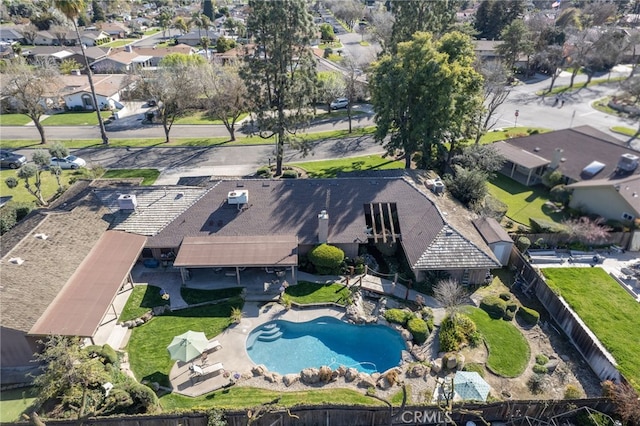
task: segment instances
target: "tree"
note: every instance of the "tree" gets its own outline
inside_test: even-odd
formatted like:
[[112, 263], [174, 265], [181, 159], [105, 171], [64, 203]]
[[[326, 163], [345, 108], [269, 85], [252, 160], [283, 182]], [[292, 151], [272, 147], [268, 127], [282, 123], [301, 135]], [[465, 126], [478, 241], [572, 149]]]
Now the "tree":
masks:
[[345, 83], [340, 73], [332, 71], [318, 72], [318, 99], [327, 105], [329, 113], [331, 112], [330, 103], [337, 98], [345, 95]]
[[563, 221], [566, 231], [570, 238], [583, 243], [594, 243], [597, 241], [606, 239], [612, 229], [604, 224], [604, 218], [591, 219], [585, 216], [578, 219], [570, 219]]
[[208, 17], [197, 12], [195, 12], [192, 16], [191, 20], [189, 22], [193, 24], [197, 29], [198, 27], [198, 34], [199, 38], [202, 38], [201, 31], [203, 29], [208, 29], [209, 25], [210, 25], [210, 21]]
[[[69, 155], [69, 149], [59, 142], [55, 142], [53, 145], [48, 148], [49, 156], [57, 158], [63, 158]], [[58, 166], [53, 166], [49, 168], [51, 173], [55, 178], [58, 185], [58, 193], [62, 193], [64, 190], [61, 180], [62, 169]]]
[[207, 110], [211, 116], [222, 121], [230, 135], [230, 141], [236, 140], [235, 133], [235, 125], [240, 116], [250, 110], [250, 98], [245, 84], [239, 74], [239, 67], [234, 63], [227, 65], [210, 64], [210, 66], [203, 68], [204, 73], [202, 78], [203, 92], [207, 100]]
[[520, 18], [524, 13], [524, 0], [483, 0], [480, 4], [476, 12], [474, 26], [478, 33], [478, 38], [493, 40], [498, 38], [504, 28], [514, 20]]
[[422, 1], [422, 0], [397, 0], [392, 2], [392, 11], [394, 19], [391, 38], [389, 47], [391, 52], [395, 52], [399, 43], [411, 40], [415, 33], [428, 31], [434, 34], [436, 38], [445, 33], [452, 26], [455, 21], [455, 14], [458, 7], [459, 0]]
[[[303, 0], [285, 0], [278, 2], [266, 2], [255, 0], [249, 0], [251, 12], [247, 20], [247, 32], [253, 35], [255, 42], [255, 52], [246, 56], [242, 74], [249, 91], [254, 96], [259, 132], [262, 137], [276, 136], [276, 175], [281, 175], [284, 150], [284, 145], [305, 118], [303, 107], [307, 106], [313, 95], [315, 84], [315, 62], [310, 51], [307, 47], [314, 34], [314, 29], [312, 19]], [[283, 35], [283, 28], [288, 29]]]
[[554, 45], [549, 45], [535, 56], [534, 61], [539, 69], [547, 72], [550, 76], [550, 84], [547, 90], [547, 93], [551, 92], [557, 79], [560, 74], [561, 68], [565, 64], [566, 58], [565, 52], [562, 45], [552, 44]]
[[[12, 189], [18, 186], [20, 180], [23, 181], [25, 189], [36, 198], [36, 201], [39, 205], [46, 206], [47, 204], [43, 197], [41, 188], [42, 184], [41, 175], [46, 167], [48, 167], [50, 162], [50, 156], [47, 151], [40, 149], [35, 151], [32, 156], [33, 162], [24, 164], [17, 172], [17, 179], [14, 177], [10, 177], [5, 180], [6, 185]], [[31, 180], [33, 177], [33, 185]]]
[[160, 8], [160, 12], [157, 18], [158, 24], [162, 30], [163, 34], [163, 37], [166, 37], [166, 32], [169, 28], [171, 24], [173, 16], [172, 10], [166, 7]]
[[22, 31], [22, 35], [25, 40], [27, 44], [33, 45], [39, 31], [39, 29], [34, 25], [31, 24], [24, 27], [23, 27]]
[[73, 59], [66, 59], [61, 62], [59, 66], [59, 70], [60, 74], [65, 75], [70, 75], [73, 70], [79, 70], [81, 67], [81, 65]]
[[157, 101], [158, 105], [157, 113], [162, 123], [165, 135], [165, 143], [170, 143], [170, 132], [176, 118], [182, 114], [192, 105], [194, 100], [201, 94], [198, 79], [201, 69], [206, 63], [205, 59], [198, 55], [190, 55], [175, 53], [166, 56], [160, 61], [158, 70], [153, 72], [141, 69], [140, 90], [146, 97]]
[[63, 46], [67, 44], [67, 36], [68, 32], [69, 32], [67, 27], [59, 25], [55, 25], [50, 28], [49, 32], [56, 37], [59, 46]]
[[477, 129], [475, 137], [475, 143], [478, 144], [482, 136], [489, 130], [494, 127], [498, 120], [494, 119], [494, 115], [497, 110], [506, 100], [511, 92], [511, 87], [508, 83], [508, 74], [501, 62], [495, 61], [481, 62], [479, 66], [479, 71], [482, 75], [484, 80], [483, 89], [483, 108], [479, 109], [476, 114], [477, 124]]
[[204, 0], [203, 3], [203, 15], [209, 18], [212, 22], [215, 18], [215, 14], [213, 2], [212, 0]]
[[92, 0], [92, 14], [93, 12], [92, 21], [93, 23], [100, 22], [105, 22], [105, 14], [103, 9], [98, 0]]
[[506, 26], [499, 35], [502, 41], [496, 48], [497, 52], [501, 55], [505, 65], [508, 70], [512, 70], [521, 54], [525, 54], [527, 57], [533, 53], [533, 44], [531, 40], [528, 28], [522, 19], [516, 19]]
[[391, 43], [394, 19], [392, 14], [385, 10], [376, 10], [371, 14], [370, 21], [371, 28], [370, 32], [380, 45], [383, 52], [388, 52], [391, 46]]
[[453, 174], [448, 174], [443, 177], [448, 189], [454, 197], [467, 206], [470, 206], [484, 199], [488, 192], [486, 183], [489, 179], [489, 175], [484, 171], [476, 169], [466, 169], [458, 165], [452, 165]]
[[321, 40], [326, 42], [330, 42], [335, 40], [335, 34], [333, 28], [330, 24], [326, 23], [320, 24]]
[[490, 176], [494, 176], [497, 171], [501, 170], [505, 162], [505, 158], [491, 145], [471, 145], [462, 150], [460, 154], [453, 156], [451, 163], [467, 169], [474, 169], [482, 171], [486, 173]]
[[459, 282], [453, 279], [446, 279], [438, 282], [433, 289], [435, 299], [442, 304], [446, 312], [454, 321], [461, 308], [466, 302], [467, 295], [466, 291]]
[[362, 2], [355, 0], [335, 0], [333, 1], [325, 2], [326, 7], [330, 9], [335, 17], [345, 22], [351, 29], [357, 20], [363, 17], [365, 13], [365, 7]]
[[41, 137], [41, 144], [46, 144], [45, 130], [39, 119], [44, 115], [49, 106], [47, 99], [53, 97], [57, 98], [57, 93], [62, 87], [58, 71], [52, 63], [44, 61], [33, 67], [27, 64], [23, 58], [19, 57], [7, 62], [3, 77], [3, 83], [1, 91], [2, 95], [10, 98], [17, 111], [27, 115], [34, 123]]
[[185, 21], [184, 17], [180, 16], [178, 17], [177, 17], [173, 24], [174, 28], [175, 28], [180, 31], [180, 34], [183, 35], [189, 32], [190, 27], [190, 23], [186, 21]]
[[455, 142], [470, 130], [473, 119], [473, 112], [480, 108], [482, 77], [472, 67], [473, 46], [469, 37], [456, 32], [448, 33], [435, 42], [430, 33], [415, 33], [412, 41], [398, 44], [396, 56], [385, 55], [374, 65], [370, 80], [371, 101], [376, 113], [376, 139], [382, 143], [389, 134], [391, 136], [385, 147], [391, 156], [397, 151], [403, 152], [406, 168], [410, 168], [412, 154], [421, 148], [424, 164], [430, 164], [433, 150], [444, 142]]
[[[223, 36], [219, 36], [216, 42], [216, 51], [219, 53], [223, 53], [234, 48], [235, 48], [236, 45], [234, 40], [233, 39], [229, 39]], [[205, 38], [207, 37], [203, 37], [203, 39]]]
[[86, 74], [89, 82], [94, 108], [97, 115], [100, 131], [103, 144], [108, 145], [109, 141], [105, 128], [98, 102], [92, 75], [94, 75], [89, 65], [84, 44], [82, 42], [80, 34], [76, 20], [85, 8], [84, 0], [54, 0], [55, 7], [63, 13], [72, 24], [76, 34], [77, 42], [80, 46], [85, 65]]

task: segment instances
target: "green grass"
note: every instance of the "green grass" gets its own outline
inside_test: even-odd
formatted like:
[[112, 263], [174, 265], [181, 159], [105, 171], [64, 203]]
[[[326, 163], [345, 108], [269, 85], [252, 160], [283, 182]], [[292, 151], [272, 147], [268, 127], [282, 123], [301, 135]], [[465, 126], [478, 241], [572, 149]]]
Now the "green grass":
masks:
[[609, 129], [613, 132], [631, 137], [632, 136], [636, 134], [637, 130], [637, 129], [630, 128], [621, 126], [614, 126]]
[[640, 358], [637, 345], [630, 342], [640, 342], [640, 327], [638, 327], [638, 318], [640, 318], [640, 305], [601, 268], [549, 268], [541, 270], [547, 279], [549, 287], [560, 294], [588, 327], [593, 332], [612, 355], [618, 364], [618, 369], [635, 388], [640, 392]]
[[0, 126], [23, 126], [33, 121], [27, 115], [23, 114], [0, 114]]
[[286, 165], [299, 167], [303, 169], [308, 173], [309, 177], [316, 178], [330, 178], [335, 177], [340, 172], [344, 173], [356, 171], [371, 170], [377, 170], [400, 169], [404, 168], [404, 162], [391, 160], [375, 155], [370, 156], [329, 160], [316, 161], [300, 163], [292, 163]]
[[591, 104], [592, 108], [604, 113], [612, 115], [621, 117], [627, 115], [619, 111], [615, 110], [608, 105], [612, 98], [610, 97], [605, 97], [595, 101]]
[[[53, 115], [41, 121], [44, 126], [74, 126], [93, 125], [97, 125], [98, 121], [96, 113], [93, 111], [84, 111], [82, 112], [66, 112]], [[101, 114], [104, 120], [112, 116], [112, 111], [102, 111]]]
[[152, 35], [157, 33], [161, 31], [159, 28], [152, 28], [145, 31], [144, 30], [144, 34], [145, 36], [149, 35]]
[[154, 185], [153, 184], [160, 175], [160, 171], [157, 169], [111, 169], [106, 171], [104, 175], [100, 178], [109, 179], [138, 178], [143, 178], [141, 185], [146, 186]]
[[5, 423], [17, 421], [23, 412], [27, 412], [34, 402], [36, 397], [31, 394], [31, 388], [24, 388], [22, 389], [18, 389], [8, 390], [0, 392], [0, 422]]
[[160, 397], [160, 403], [164, 411], [170, 412], [184, 410], [196, 410], [216, 408], [227, 409], [246, 409], [269, 403], [280, 396], [278, 406], [292, 407], [300, 405], [318, 405], [351, 406], [355, 405], [368, 406], [382, 406], [381, 402], [354, 390], [344, 389], [334, 389], [287, 392], [278, 392], [269, 390], [238, 386], [225, 390], [221, 390], [193, 398], [172, 393]]
[[120, 39], [107, 43], [101, 45], [101, 47], [108, 47], [115, 48], [124, 46], [132, 43], [140, 39], [131, 38], [133, 39]]
[[321, 303], [332, 302], [344, 305], [345, 303], [345, 299], [350, 296], [350, 291], [340, 284], [325, 285], [301, 281], [297, 285], [293, 285], [287, 288], [285, 292], [290, 296], [292, 301], [301, 304]]
[[[186, 125], [221, 125], [223, 124], [222, 120], [212, 118], [204, 111], [196, 111], [186, 116], [177, 118], [173, 124]], [[243, 113], [237, 120], [237, 122], [241, 121], [249, 115], [249, 113]]]
[[172, 361], [166, 348], [174, 337], [189, 330], [198, 331], [203, 331], [209, 339], [219, 334], [231, 324], [230, 316], [232, 307], [239, 307], [242, 303], [240, 299], [218, 304], [186, 309], [155, 317], [145, 324], [133, 329], [131, 337], [127, 346], [131, 368], [138, 380], [147, 380], [151, 382], [157, 382], [165, 387], [170, 385], [168, 375], [175, 361]]
[[324, 50], [328, 48], [335, 49], [339, 49], [343, 48], [343, 47], [342, 43], [339, 40], [335, 42], [329, 42], [321, 43], [318, 47], [319, 49]]
[[520, 331], [511, 323], [500, 319], [493, 319], [483, 310], [479, 308], [468, 307], [465, 312], [475, 323], [478, 331], [482, 334], [489, 351], [487, 362], [487, 367], [494, 373], [504, 377], [516, 377], [522, 374], [526, 368], [530, 358], [530, 348], [527, 341]]
[[622, 81], [626, 79], [626, 77], [615, 77], [611, 78], [606, 78], [592, 79], [590, 83], [586, 85], [586, 82], [576, 82], [572, 88], [567, 85], [561, 86], [555, 86], [549, 93], [546, 88], [537, 92], [536, 91], [536, 95], [543, 96], [548, 95], [552, 95], [564, 93], [570, 91], [577, 91], [583, 88], [589, 87], [602, 84], [617, 82]]
[[531, 131], [536, 130], [540, 133], [546, 133], [551, 131], [550, 129], [533, 127], [510, 127], [512, 128], [507, 128], [497, 131], [490, 131], [483, 135], [480, 139], [480, 144], [488, 144], [513, 138], [529, 136]]
[[229, 288], [214, 290], [205, 290], [186, 288], [181, 288], [181, 296], [189, 305], [195, 304], [239, 296], [242, 290], [240, 287], [231, 287]]
[[370, 46], [370, 43], [366, 41], [362, 41], [358, 43], [360, 44], [360, 45], [365, 47]]
[[169, 304], [169, 302], [162, 299], [160, 295], [160, 288], [152, 285], [139, 285], [135, 286], [122, 311], [119, 318], [119, 322], [122, 322], [135, 319], [140, 317], [154, 307]]
[[540, 186], [528, 187], [505, 176], [499, 174], [488, 183], [489, 194], [500, 200], [508, 206], [507, 217], [515, 222], [529, 226], [529, 218], [538, 218], [559, 223], [564, 217], [563, 213], [555, 213], [543, 205], [549, 200], [547, 189]]
[[[24, 187], [23, 181], [19, 180], [18, 186], [12, 189], [5, 184], [5, 179], [11, 176], [17, 176], [17, 170], [3, 169], [0, 172], [0, 196], [13, 196], [12, 201], [19, 202], [35, 203], [35, 197], [28, 192]], [[57, 193], [58, 187], [55, 177], [48, 171], [43, 171], [41, 175], [41, 190], [45, 200], [49, 200]], [[82, 170], [63, 170], [61, 180], [64, 186], [68, 187], [71, 179], [75, 177], [81, 177], [87, 172]], [[30, 182], [33, 187], [35, 180], [31, 177]]]

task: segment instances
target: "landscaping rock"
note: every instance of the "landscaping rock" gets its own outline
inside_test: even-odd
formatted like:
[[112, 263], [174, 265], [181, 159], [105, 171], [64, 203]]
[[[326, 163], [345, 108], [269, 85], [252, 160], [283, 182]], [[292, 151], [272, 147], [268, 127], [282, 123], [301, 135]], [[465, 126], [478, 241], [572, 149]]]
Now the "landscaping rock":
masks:
[[411, 350], [411, 355], [417, 360], [421, 362], [425, 361], [427, 357], [423, 352], [421, 352], [419, 347], [414, 347], [412, 351]]
[[263, 376], [267, 370], [266, 366], [262, 365], [257, 365], [251, 369], [253, 376]]
[[345, 373], [344, 377], [346, 382], [351, 382], [355, 380], [358, 376], [359, 373], [357, 369], [353, 368], [348, 368]]
[[327, 383], [332, 380], [333, 372], [331, 368], [327, 366], [321, 366], [318, 372], [319, 377], [321, 381]]
[[397, 384], [402, 373], [400, 369], [396, 367], [390, 369], [379, 375], [376, 379], [376, 386], [382, 390], [386, 390], [392, 387]]
[[271, 383], [279, 383], [281, 379], [281, 377], [278, 373], [274, 372], [268, 372], [264, 374], [264, 376], [265, 380]]
[[287, 374], [282, 377], [282, 378], [284, 385], [288, 387], [297, 382], [300, 381], [300, 375], [298, 374]]
[[553, 373], [556, 369], [558, 366], [560, 362], [559, 360], [555, 359], [556, 360], [551, 360], [546, 364], [545, 365], [549, 373]]
[[431, 361], [431, 367], [432, 371], [438, 374], [442, 371], [442, 360], [441, 358], [437, 358], [437, 359]]
[[153, 316], [152, 312], [150, 311], [146, 313], [140, 318], [145, 322], [145, 323], [149, 321]]
[[134, 326], [136, 326], [136, 327], [141, 325], [144, 324], [144, 321], [140, 318], [134, 320]]
[[356, 380], [357, 380], [357, 386], [360, 388], [365, 388], [365, 389], [376, 386], [376, 381], [369, 375], [365, 373], [359, 373]]
[[466, 361], [466, 360], [464, 355], [459, 353], [456, 358], [457, 360], [457, 368], [458, 370], [462, 370], [464, 368]]
[[340, 365], [336, 371], [338, 373], [339, 377], [344, 377], [347, 371], [347, 367], [346, 367], [342, 365], [341, 366]]
[[160, 387], [159, 383], [157, 382], [151, 382], [150, 386], [155, 392], [159, 391]]
[[443, 358], [443, 367], [449, 370], [452, 370], [456, 368], [458, 364], [457, 358], [457, 354], [453, 353], [447, 353]]
[[429, 370], [427, 366], [423, 364], [418, 363], [410, 366], [406, 373], [408, 377], [412, 377], [416, 378], [423, 377], [426, 375]]
[[300, 380], [302, 383], [309, 384], [316, 384], [320, 382], [319, 370], [315, 368], [306, 368], [301, 371], [300, 376]]
[[135, 323], [133, 321], [129, 320], [130, 321], [125, 321], [123, 325], [124, 326], [130, 329], [135, 327]]

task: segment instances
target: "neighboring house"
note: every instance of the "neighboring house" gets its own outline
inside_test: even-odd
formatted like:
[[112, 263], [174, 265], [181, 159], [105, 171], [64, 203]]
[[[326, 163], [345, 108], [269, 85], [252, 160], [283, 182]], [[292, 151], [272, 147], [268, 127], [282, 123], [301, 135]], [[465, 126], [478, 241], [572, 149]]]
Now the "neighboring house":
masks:
[[102, 31], [85, 31], [81, 33], [80, 38], [81, 42], [86, 46], [97, 46], [111, 41], [111, 37], [106, 33]]
[[128, 50], [136, 53], [142, 57], [148, 58], [148, 66], [157, 67], [160, 61], [169, 54], [178, 53], [188, 55], [194, 54], [194, 50], [192, 47], [185, 44], [179, 44], [174, 46], [160, 47], [148, 47], [126, 46]]
[[58, 39], [52, 34], [48, 31], [39, 31], [34, 39], [33, 44], [36, 45], [52, 46], [53, 45], [58, 44]]
[[636, 174], [624, 179], [615, 180], [605, 179], [601, 179], [590, 181], [583, 181], [569, 185], [568, 188], [573, 189], [570, 203], [570, 207], [598, 215], [606, 219], [617, 221], [628, 224], [640, 218], [640, 175]]
[[18, 42], [23, 43], [24, 39], [21, 32], [15, 28], [4, 26], [0, 26], [0, 41], [9, 43], [13, 43]]
[[[121, 94], [127, 87], [129, 80], [127, 75], [122, 74], [120, 75], [94, 75], [94, 85], [100, 109], [107, 107], [112, 108], [123, 108], [120, 99]], [[64, 86], [59, 95], [64, 99], [65, 104], [68, 109], [82, 108], [86, 110], [94, 110], [93, 103], [90, 87], [86, 75], [71, 75], [69, 76], [62, 76]]]
[[105, 73], [127, 73], [137, 68], [145, 68], [151, 65], [152, 56], [142, 55], [130, 49], [127, 50], [122, 50], [111, 52], [108, 56], [98, 60], [90, 64], [92, 70], [96, 73], [102, 74]]
[[540, 183], [544, 174], [550, 170], [559, 170], [568, 184], [585, 180], [602, 179], [618, 179], [640, 172], [636, 167], [630, 172], [619, 167], [624, 155], [635, 155], [633, 151], [623, 146], [619, 140], [589, 126], [580, 126], [572, 128], [506, 140], [493, 144], [497, 151], [507, 160], [501, 173], [527, 185], [534, 185]]
[[194, 47], [200, 45], [202, 37], [207, 37], [210, 39], [211, 45], [214, 45], [219, 37], [219, 35], [217, 31], [211, 29], [207, 30], [201, 29], [201, 30], [197, 29], [193, 29], [188, 33], [175, 37], [180, 44], [185, 44]]
[[[80, 46], [66, 46], [62, 47], [58, 46], [35, 46], [22, 53], [27, 58], [27, 61], [33, 64], [40, 58], [47, 58], [55, 60], [57, 62], [61, 62], [64, 60], [73, 60], [79, 64], [81, 69], [84, 68], [84, 58], [83, 58]], [[110, 51], [110, 47], [97, 47], [88, 47], [85, 49], [85, 53], [90, 63], [100, 59], [106, 57]]]
[[[503, 42], [496, 40], [474, 40], [474, 50], [479, 60], [488, 62], [501, 60], [501, 56], [497, 50], [497, 46]], [[514, 65], [517, 68], [527, 67], [527, 55], [521, 55], [518, 59]]]
[[512, 239], [500, 224], [495, 219], [488, 217], [484, 217], [473, 220], [473, 224], [476, 228], [484, 240], [488, 245], [502, 266], [507, 266], [509, 261], [511, 251], [514, 244]]
[[107, 22], [100, 25], [100, 30], [105, 33], [106, 33], [113, 39], [118, 39], [125, 38], [127, 34], [131, 31], [127, 26], [120, 22]]

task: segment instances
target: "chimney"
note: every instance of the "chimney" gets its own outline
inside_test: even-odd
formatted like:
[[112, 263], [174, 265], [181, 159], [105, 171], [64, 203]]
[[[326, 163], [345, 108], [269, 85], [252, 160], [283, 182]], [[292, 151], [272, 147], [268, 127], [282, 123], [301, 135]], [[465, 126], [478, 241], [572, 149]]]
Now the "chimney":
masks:
[[133, 46], [129, 44], [130, 45], [125, 45], [125, 51], [128, 52], [133, 52]]
[[136, 210], [137, 204], [137, 200], [135, 195], [133, 194], [120, 194], [117, 200], [118, 202], [119, 210]]
[[556, 148], [554, 152], [554, 155], [552, 160], [548, 167], [550, 169], [554, 170], [558, 168], [560, 163], [562, 160], [562, 156], [564, 152], [564, 150], [560, 148]]
[[326, 243], [328, 239], [328, 226], [329, 216], [326, 210], [322, 210], [318, 215], [318, 243]]

